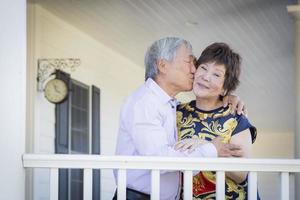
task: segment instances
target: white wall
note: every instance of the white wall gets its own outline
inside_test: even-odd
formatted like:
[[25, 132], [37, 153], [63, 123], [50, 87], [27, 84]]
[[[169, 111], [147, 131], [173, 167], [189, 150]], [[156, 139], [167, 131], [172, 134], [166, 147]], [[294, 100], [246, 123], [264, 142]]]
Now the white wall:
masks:
[[[32, 37], [29, 37], [31, 47], [30, 58], [30, 73], [32, 73], [31, 90], [35, 107], [34, 106], [33, 115], [34, 122], [32, 126], [33, 133], [31, 145], [34, 153], [54, 153], [54, 105], [50, 103], [44, 98], [43, 93], [36, 91], [36, 82], [34, 76], [36, 78], [37, 58], [81, 58], [81, 64], [75, 72], [71, 72], [71, 77], [88, 85], [95, 85], [101, 89], [101, 150], [102, 154], [110, 155], [114, 154], [115, 145], [119, 114], [120, 108], [125, 96], [135, 89], [143, 82], [144, 72], [143, 68], [134, 64], [126, 58], [112, 51], [84, 33], [61, 20], [39, 6], [30, 6], [29, 26]], [[36, 170], [34, 173], [35, 186], [33, 195], [35, 199], [47, 198], [48, 194], [48, 170]], [[115, 187], [111, 171], [104, 171], [102, 174], [102, 187], [104, 192], [102, 192], [102, 199], [109, 199]]]
[[25, 143], [26, 95], [26, 13], [26, 0], [2, 0], [0, 4], [0, 22], [1, 26], [0, 37], [0, 72], [1, 76], [0, 81], [1, 89], [0, 108], [1, 112], [0, 119], [0, 156], [1, 160], [0, 171], [0, 199], [11, 199], [15, 200], [24, 199], [25, 191], [25, 171], [22, 166], [22, 154], [25, 153]]
[[[93, 84], [97, 86], [101, 89], [101, 150], [102, 154], [111, 155], [114, 153], [118, 122], [119, 111], [124, 98], [143, 82], [144, 70], [141, 66], [137, 66], [129, 60], [106, 47], [81, 31], [73, 27], [42, 8], [38, 6], [30, 6], [28, 22], [30, 32], [29, 37], [29, 79], [30, 103], [32, 110], [28, 115], [32, 121], [28, 122], [30, 124], [28, 137], [29, 143], [28, 148], [37, 153], [54, 153], [54, 105], [47, 102], [42, 93], [36, 92], [36, 80], [37, 58], [80, 58], [82, 63], [76, 71], [71, 73], [71, 77], [89, 85]], [[254, 147], [254, 157], [267, 158], [293, 158], [294, 154], [294, 133], [282, 133], [275, 130], [263, 130], [258, 127], [258, 137]], [[263, 174], [259, 177], [260, 193], [263, 199], [276, 199], [279, 194], [277, 177], [269, 174]], [[33, 196], [37, 199], [47, 198], [48, 192], [48, 170], [36, 170], [34, 175], [35, 185]], [[110, 170], [106, 170], [102, 172], [102, 199], [110, 199], [114, 189], [114, 181]], [[187, 101], [190, 99], [180, 95], [180, 99]]]

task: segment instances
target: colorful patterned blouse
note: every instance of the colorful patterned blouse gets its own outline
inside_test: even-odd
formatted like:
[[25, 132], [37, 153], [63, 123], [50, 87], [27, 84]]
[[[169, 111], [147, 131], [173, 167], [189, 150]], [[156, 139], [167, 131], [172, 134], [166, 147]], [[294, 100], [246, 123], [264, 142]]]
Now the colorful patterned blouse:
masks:
[[[190, 138], [201, 138], [210, 141], [219, 135], [224, 138], [223, 142], [228, 142], [233, 135], [238, 134], [246, 129], [250, 129], [253, 144], [256, 138], [256, 128], [251, 125], [247, 118], [242, 115], [234, 115], [230, 114], [230, 107], [223, 108], [223, 107], [208, 111], [203, 111], [197, 108], [195, 100], [189, 103], [178, 105], [177, 112], [177, 124], [179, 140]], [[215, 172], [201, 172], [193, 177], [193, 199], [197, 199], [206, 200], [215, 199]], [[226, 176], [226, 199], [235, 199], [242, 200], [247, 199], [247, 180], [239, 184], [236, 183]]]

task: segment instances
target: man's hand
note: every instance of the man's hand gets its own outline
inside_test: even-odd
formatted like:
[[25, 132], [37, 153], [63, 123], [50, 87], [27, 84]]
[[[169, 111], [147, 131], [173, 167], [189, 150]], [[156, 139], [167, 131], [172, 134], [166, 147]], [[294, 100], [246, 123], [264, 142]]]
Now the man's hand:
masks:
[[190, 153], [195, 150], [198, 146], [209, 142], [203, 139], [195, 138], [191, 138], [189, 139], [184, 139], [176, 143], [174, 147], [175, 150], [180, 150], [181, 152], [188, 151], [188, 153]]
[[240, 146], [239, 145], [224, 143], [222, 143], [223, 138], [221, 137], [217, 137], [211, 141], [213, 143], [216, 148], [218, 153], [218, 157], [240, 157], [244, 154], [243, 153]]
[[248, 112], [244, 103], [238, 96], [232, 95], [228, 95], [223, 98], [223, 106], [225, 107], [229, 105], [227, 104], [231, 104], [232, 105], [231, 108], [231, 112], [233, 115], [236, 111], [238, 115], [239, 114], [242, 114], [246, 116], [247, 117]]

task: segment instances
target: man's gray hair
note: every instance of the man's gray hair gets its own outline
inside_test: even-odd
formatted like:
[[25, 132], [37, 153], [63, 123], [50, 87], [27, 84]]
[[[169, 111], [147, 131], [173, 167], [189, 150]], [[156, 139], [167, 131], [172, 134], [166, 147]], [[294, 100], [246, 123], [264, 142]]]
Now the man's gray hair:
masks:
[[157, 63], [158, 59], [165, 59], [170, 62], [172, 62], [176, 55], [176, 53], [179, 47], [184, 44], [192, 54], [192, 48], [191, 44], [187, 41], [183, 39], [175, 37], [167, 37], [158, 40], [153, 43], [148, 49], [145, 56], [144, 62], [146, 70], [145, 71], [145, 80], [149, 79], [147, 78], [151, 78], [153, 79], [157, 76], [158, 72]]

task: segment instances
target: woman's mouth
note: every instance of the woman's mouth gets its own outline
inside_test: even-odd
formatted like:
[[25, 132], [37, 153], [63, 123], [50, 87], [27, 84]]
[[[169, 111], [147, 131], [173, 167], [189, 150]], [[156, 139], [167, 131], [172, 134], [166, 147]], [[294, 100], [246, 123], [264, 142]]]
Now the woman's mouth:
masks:
[[205, 89], [209, 89], [209, 87], [203, 84], [199, 83], [197, 83], [198, 87]]

